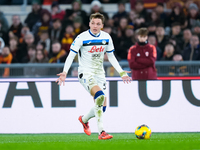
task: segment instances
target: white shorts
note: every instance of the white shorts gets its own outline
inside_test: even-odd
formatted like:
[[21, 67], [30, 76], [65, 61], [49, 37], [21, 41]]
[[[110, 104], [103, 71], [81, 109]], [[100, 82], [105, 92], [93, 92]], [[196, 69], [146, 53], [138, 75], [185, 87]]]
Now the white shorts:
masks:
[[88, 73], [82, 72], [84, 73], [79, 73], [78, 77], [79, 81], [88, 92], [90, 93], [91, 88], [96, 85], [98, 85], [106, 96], [106, 81], [104, 73], [103, 75], [96, 75]]

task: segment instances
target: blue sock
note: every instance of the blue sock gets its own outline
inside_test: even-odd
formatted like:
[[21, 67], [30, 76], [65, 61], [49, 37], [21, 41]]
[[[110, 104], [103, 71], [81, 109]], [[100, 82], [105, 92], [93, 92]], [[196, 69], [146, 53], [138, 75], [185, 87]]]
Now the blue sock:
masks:
[[103, 112], [107, 111], [106, 110], [106, 106], [103, 106]]

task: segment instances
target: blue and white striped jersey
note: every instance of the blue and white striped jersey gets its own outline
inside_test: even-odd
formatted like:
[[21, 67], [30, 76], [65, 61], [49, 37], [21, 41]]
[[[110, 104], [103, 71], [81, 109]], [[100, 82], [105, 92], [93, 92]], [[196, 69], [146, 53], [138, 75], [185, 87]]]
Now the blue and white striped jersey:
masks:
[[103, 65], [104, 55], [106, 52], [109, 53], [113, 52], [114, 50], [113, 42], [109, 34], [103, 31], [99, 31], [101, 32], [97, 35], [95, 35], [89, 30], [86, 31], [78, 35], [71, 45], [70, 50], [74, 52], [74, 53], [78, 53], [79, 68], [79, 72], [87, 72], [97, 74], [104, 74], [105, 70], [104, 72]]

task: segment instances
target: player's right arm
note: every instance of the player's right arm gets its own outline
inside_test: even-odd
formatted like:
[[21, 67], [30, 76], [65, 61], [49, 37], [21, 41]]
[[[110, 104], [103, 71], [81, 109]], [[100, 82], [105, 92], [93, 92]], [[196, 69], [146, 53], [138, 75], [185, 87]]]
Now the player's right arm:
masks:
[[65, 84], [65, 80], [67, 76], [67, 74], [72, 63], [74, 59], [74, 58], [78, 52], [82, 45], [82, 42], [80, 37], [78, 36], [73, 42], [70, 47], [70, 52], [66, 60], [64, 65], [63, 72], [56, 75], [60, 77], [55, 81], [59, 84], [57, 85], [61, 85], [63, 83], [64, 86]]

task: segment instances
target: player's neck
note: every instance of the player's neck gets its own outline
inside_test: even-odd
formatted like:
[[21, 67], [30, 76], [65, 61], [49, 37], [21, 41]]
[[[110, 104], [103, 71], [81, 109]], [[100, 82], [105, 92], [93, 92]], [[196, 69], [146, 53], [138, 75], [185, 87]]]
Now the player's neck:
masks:
[[93, 36], [98, 37], [99, 36], [101, 31], [99, 33], [95, 34], [89, 29], [90, 34]]

